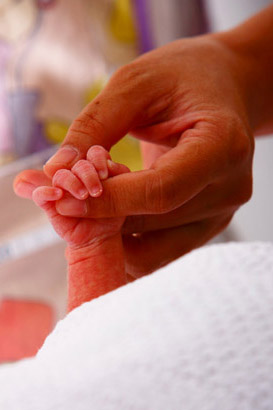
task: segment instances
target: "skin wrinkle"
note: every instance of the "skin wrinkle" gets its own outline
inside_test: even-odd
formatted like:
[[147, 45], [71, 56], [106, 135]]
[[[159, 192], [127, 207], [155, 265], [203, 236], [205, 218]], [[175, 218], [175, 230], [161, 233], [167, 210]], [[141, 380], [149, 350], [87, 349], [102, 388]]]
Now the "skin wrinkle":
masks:
[[[146, 209], [148, 213], [163, 213], [164, 211], [163, 189], [162, 184], [163, 184], [161, 175], [160, 174], [157, 170], [153, 169], [153, 173], [152, 176], [150, 175], [149, 179], [146, 180], [145, 188], [144, 203], [143, 208], [145, 208]], [[155, 207], [155, 203], [156, 201], [156, 205]]]
[[68, 259], [75, 256], [73, 255], [78, 251], [84, 252], [85, 255], [81, 256], [80, 258], [73, 262], [69, 262], [70, 266], [77, 264], [90, 259], [91, 257], [96, 258], [96, 254], [100, 249], [104, 243], [106, 239], [113, 238], [116, 234], [115, 232], [114, 234], [110, 236], [106, 236], [103, 238], [94, 238], [91, 240], [87, 242], [77, 246], [70, 245], [68, 249], [67, 247], [66, 253], [68, 254], [67, 257]]
[[[53, 185], [56, 186], [61, 185], [59, 184], [63, 181], [61, 180], [66, 181], [66, 176], [69, 171], [70, 170], [60, 170], [56, 172], [53, 178]], [[75, 179], [69, 181], [69, 184], [71, 185], [67, 186], [67, 187], [73, 190], [74, 189], [76, 189], [76, 187], [80, 187], [79, 188], [83, 187], [80, 181], [76, 178], [73, 178]]]
[[[96, 171], [93, 165], [89, 167], [88, 166], [84, 164], [77, 163], [72, 167], [73, 172], [81, 172], [81, 176], [84, 178], [84, 177], [88, 177], [90, 174], [90, 170], [91, 168], [95, 175], [95, 171]], [[85, 160], [80, 160], [83, 161]]]
[[[94, 113], [88, 112], [86, 110], [83, 114], [83, 115], [79, 121], [77, 122], [77, 121], [75, 122], [81, 124], [80, 125], [80, 129], [83, 128], [83, 130], [87, 130], [87, 134], [90, 133], [90, 129], [95, 128], [99, 130], [98, 134], [99, 134], [103, 133], [104, 129], [103, 123], [99, 120], [97, 115]], [[86, 118], [86, 122], [85, 120]]]
[[[194, 222], [201, 222], [204, 218], [213, 217], [217, 215], [223, 215], [229, 212], [233, 213], [240, 205], [240, 201], [239, 203], [232, 198], [232, 200], [229, 199], [229, 194], [222, 197], [222, 193], [218, 193], [217, 207], [210, 192], [214, 192], [214, 184], [209, 184], [201, 194], [204, 199], [202, 199], [202, 213], [197, 220], [195, 215], [196, 209], [201, 199], [197, 198], [200, 194], [196, 195], [196, 202], [187, 203], [184, 205], [166, 214], [169, 217], [166, 220], [166, 225], [161, 225], [162, 229], [171, 228], [183, 224], [190, 224]], [[150, 223], [148, 223], [148, 220], [144, 214], [139, 216], [133, 216], [126, 219], [123, 228], [123, 232], [125, 235], [131, 232], [137, 232], [156, 231], [158, 228], [158, 222], [155, 215], [155, 222], [153, 223], [153, 219], [149, 219]], [[231, 190], [234, 190], [234, 186], [231, 184]], [[243, 200], [247, 200], [246, 196]]]

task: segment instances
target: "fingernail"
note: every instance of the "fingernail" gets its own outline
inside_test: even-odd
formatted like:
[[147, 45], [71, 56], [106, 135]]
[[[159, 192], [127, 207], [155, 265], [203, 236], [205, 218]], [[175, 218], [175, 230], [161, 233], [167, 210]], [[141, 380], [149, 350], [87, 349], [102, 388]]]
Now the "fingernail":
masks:
[[60, 148], [55, 155], [48, 160], [46, 164], [50, 164], [50, 165], [54, 164], [58, 164], [58, 163], [62, 164], [63, 163], [67, 164], [72, 162], [78, 157], [79, 153], [76, 148], [68, 146], [67, 146]]
[[87, 189], [83, 188], [85, 189], [81, 189], [78, 191], [79, 197], [82, 199], [86, 199], [89, 195], [89, 191], [88, 193]]
[[67, 198], [60, 200], [57, 204], [57, 210], [60, 214], [70, 216], [83, 216], [85, 215], [87, 211], [87, 207], [85, 201], [78, 200], [73, 198]]
[[114, 168], [115, 167], [115, 163], [111, 160], [107, 160], [107, 164], [109, 168]]
[[99, 176], [100, 179], [102, 180], [107, 179], [108, 175], [108, 171], [106, 170], [102, 170], [98, 172]]
[[90, 191], [90, 195], [93, 197], [97, 197], [101, 195], [103, 191], [103, 189], [101, 188], [94, 187], [96, 188], [92, 188]]
[[54, 193], [58, 199], [61, 199], [63, 195], [63, 190], [59, 188], [54, 188], [53, 193], [54, 191]]

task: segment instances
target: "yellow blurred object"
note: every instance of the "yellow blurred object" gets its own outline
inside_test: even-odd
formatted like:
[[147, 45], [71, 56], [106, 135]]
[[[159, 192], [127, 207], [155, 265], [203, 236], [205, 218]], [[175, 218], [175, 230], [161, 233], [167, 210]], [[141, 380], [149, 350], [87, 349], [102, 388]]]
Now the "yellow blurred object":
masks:
[[106, 83], [106, 78], [103, 78], [101, 77], [93, 83], [93, 85], [86, 91], [84, 99], [84, 105], [88, 104], [91, 101], [98, 95], [103, 88]]
[[16, 158], [14, 154], [10, 153], [1, 153], [0, 156], [0, 166], [2, 166], [14, 161]]
[[67, 133], [69, 126], [69, 125], [63, 122], [55, 120], [50, 121], [50, 120], [45, 123], [45, 135], [47, 139], [48, 140], [52, 143], [57, 144], [61, 143], [64, 139]]
[[111, 149], [110, 153], [113, 161], [124, 164], [129, 167], [131, 171], [137, 171], [142, 169], [142, 162], [140, 149], [139, 142], [131, 136], [126, 136], [121, 140]]
[[[113, 161], [124, 164], [129, 167], [131, 171], [136, 171], [142, 169], [142, 165], [141, 154], [139, 144], [137, 140], [130, 136], [126, 136], [113, 147], [110, 152], [112, 157]], [[52, 143], [57, 144], [61, 143], [64, 139], [67, 133], [69, 126], [59, 121], [48, 121], [45, 125], [45, 133], [48, 140]]]
[[133, 9], [131, 0], [116, 0], [114, 4], [112, 13], [110, 21], [110, 31], [113, 37], [117, 40], [124, 43], [135, 43], [137, 39], [137, 36], [134, 21], [133, 13]]

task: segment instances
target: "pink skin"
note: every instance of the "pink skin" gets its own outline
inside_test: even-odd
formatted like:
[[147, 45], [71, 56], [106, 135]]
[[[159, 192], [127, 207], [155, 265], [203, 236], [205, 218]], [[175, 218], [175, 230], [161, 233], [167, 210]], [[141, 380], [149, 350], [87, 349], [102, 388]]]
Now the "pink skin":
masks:
[[104, 148], [96, 146], [88, 150], [87, 159], [78, 161], [71, 170], [59, 170], [55, 175], [52, 182], [44, 175], [34, 170], [25, 171], [16, 178], [14, 185], [15, 192], [21, 196], [30, 198], [31, 195], [35, 203], [45, 211], [56, 232], [67, 242], [66, 256], [68, 263], [68, 312], [85, 302], [100, 296], [125, 284], [132, 279], [125, 274], [123, 247], [121, 235], [121, 230], [125, 217], [97, 219], [69, 217], [63, 216], [56, 211], [55, 202], [64, 196], [82, 199], [82, 201], [74, 201], [75, 206], [84, 205], [84, 200], [90, 195], [95, 197], [103, 195], [103, 189], [99, 175], [105, 178], [121, 174], [129, 171], [126, 166], [112, 162], [108, 153]]

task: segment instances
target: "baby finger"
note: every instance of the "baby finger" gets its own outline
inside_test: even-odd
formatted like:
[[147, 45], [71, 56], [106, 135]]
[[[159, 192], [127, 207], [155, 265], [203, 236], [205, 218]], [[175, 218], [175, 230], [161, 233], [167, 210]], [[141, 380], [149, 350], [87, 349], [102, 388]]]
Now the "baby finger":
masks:
[[80, 160], [73, 166], [72, 171], [76, 176], [84, 185], [92, 197], [97, 197], [101, 195], [103, 191], [103, 188], [100, 179], [96, 170], [92, 163], [86, 160]]
[[74, 175], [74, 173], [66, 169], [61, 169], [56, 172], [53, 178], [52, 182], [53, 186], [61, 188], [67, 191], [73, 196], [78, 199], [83, 200], [87, 198], [88, 196], [88, 191], [80, 179], [76, 178], [78, 177]]

